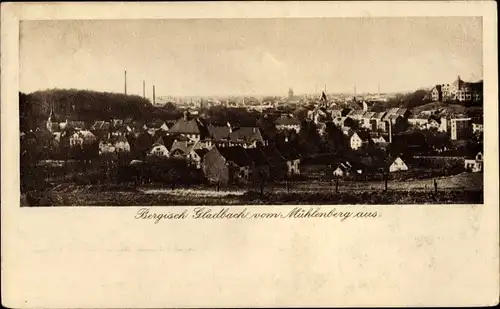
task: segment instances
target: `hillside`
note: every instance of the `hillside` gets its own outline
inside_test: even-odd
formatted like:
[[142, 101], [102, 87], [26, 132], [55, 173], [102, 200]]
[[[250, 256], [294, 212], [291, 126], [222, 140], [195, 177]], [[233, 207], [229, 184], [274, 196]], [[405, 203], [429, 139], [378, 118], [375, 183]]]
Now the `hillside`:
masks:
[[483, 109], [482, 106], [472, 106], [468, 107], [463, 105], [457, 104], [449, 104], [441, 102], [432, 102], [413, 108], [412, 111], [413, 114], [418, 114], [423, 111], [440, 110], [449, 114], [454, 114], [456, 115], [463, 114], [467, 115], [471, 117], [478, 117], [482, 116]]
[[151, 113], [154, 109], [149, 100], [133, 95], [127, 95], [116, 93], [98, 92], [94, 91], [70, 89], [50, 89], [52, 90], [37, 91], [29, 94], [19, 93], [20, 120], [21, 128], [32, 127], [35, 125], [39, 125], [46, 121], [52, 108], [58, 120], [63, 121], [64, 119], [91, 122], [97, 119], [106, 120], [112, 118], [141, 118], [146, 114]]

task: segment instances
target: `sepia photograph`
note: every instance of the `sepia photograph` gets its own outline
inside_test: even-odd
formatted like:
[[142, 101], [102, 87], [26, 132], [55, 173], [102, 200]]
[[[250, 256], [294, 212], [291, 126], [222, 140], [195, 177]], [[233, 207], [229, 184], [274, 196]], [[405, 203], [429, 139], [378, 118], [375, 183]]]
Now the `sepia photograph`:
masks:
[[187, 308], [295, 307], [418, 307], [493, 306], [500, 301], [498, 174], [498, 55], [496, 3], [486, 1], [267, 1], [181, 2], [59, 3], [1, 3], [1, 45], [2, 305], [9, 308]]
[[423, 204], [458, 203], [481, 204], [483, 200], [483, 103], [482, 55], [482, 17], [375, 17], [371, 18], [318, 18], [132, 20], [95, 20], [21, 21], [20, 26], [20, 87], [19, 100], [20, 122], [21, 201], [23, 206], [81, 205], [86, 206], [291, 204]]

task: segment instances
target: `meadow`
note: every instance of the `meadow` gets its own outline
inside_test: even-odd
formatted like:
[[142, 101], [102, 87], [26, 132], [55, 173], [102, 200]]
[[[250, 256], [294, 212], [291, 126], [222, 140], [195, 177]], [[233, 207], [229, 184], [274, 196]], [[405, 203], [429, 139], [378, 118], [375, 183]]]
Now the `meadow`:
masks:
[[[335, 182], [321, 181], [299, 181], [287, 184], [283, 182], [267, 184], [262, 192], [259, 187], [238, 187], [222, 188], [218, 192], [215, 187], [200, 186], [178, 186], [174, 188], [168, 186], [156, 184], [133, 186], [128, 184], [112, 185], [80, 185], [72, 183], [63, 183], [42, 191], [29, 191], [21, 195], [21, 205], [26, 206], [34, 205], [39, 206], [132, 206], [223, 205], [234, 205], [291, 204], [295, 205], [320, 204], [338, 205], [347, 204], [483, 204], [483, 173], [462, 173], [457, 175], [429, 179], [411, 179], [403, 181], [389, 181], [385, 192], [385, 182], [377, 181], [339, 181], [337, 188]], [[434, 185], [434, 179], [438, 185], [436, 191]]]

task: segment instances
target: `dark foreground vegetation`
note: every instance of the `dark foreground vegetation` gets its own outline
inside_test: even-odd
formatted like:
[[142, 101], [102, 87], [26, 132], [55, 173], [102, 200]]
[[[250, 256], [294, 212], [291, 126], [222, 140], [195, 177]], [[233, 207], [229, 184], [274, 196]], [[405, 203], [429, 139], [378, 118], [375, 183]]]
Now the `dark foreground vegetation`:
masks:
[[391, 191], [339, 192], [330, 191], [316, 192], [266, 192], [262, 194], [257, 190], [247, 191], [243, 194], [229, 193], [222, 195], [195, 197], [185, 194], [170, 193], [152, 194], [132, 190], [128, 191], [84, 191], [76, 190], [64, 193], [52, 191], [44, 192], [30, 191], [22, 196], [21, 206], [82, 206], [161, 206], [232, 205], [310, 205], [369, 204], [373, 205], [384, 204], [483, 204], [483, 190], [454, 190], [430, 191], [411, 191], [395, 190]]

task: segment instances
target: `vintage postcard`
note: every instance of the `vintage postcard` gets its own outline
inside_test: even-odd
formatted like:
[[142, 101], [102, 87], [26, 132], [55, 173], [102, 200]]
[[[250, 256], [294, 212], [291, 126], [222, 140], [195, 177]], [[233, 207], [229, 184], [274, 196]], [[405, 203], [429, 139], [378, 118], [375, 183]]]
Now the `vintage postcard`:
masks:
[[101, 307], [405, 306], [493, 305], [499, 301], [498, 134], [498, 88], [495, 2], [368, 2], [102, 3], [2, 4], [2, 233], [2, 277], [4, 306], [21, 307], [94, 308]]

